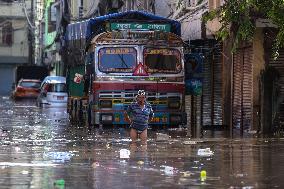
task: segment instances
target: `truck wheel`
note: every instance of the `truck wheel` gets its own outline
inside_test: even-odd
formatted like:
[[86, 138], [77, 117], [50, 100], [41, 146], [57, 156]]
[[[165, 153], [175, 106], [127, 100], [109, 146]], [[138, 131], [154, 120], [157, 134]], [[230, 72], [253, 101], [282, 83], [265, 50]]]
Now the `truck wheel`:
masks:
[[89, 104], [87, 109], [86, 116], [86, 125], [88, 126], [92, 126], [92, 114], [90, 105]]
[[82, 108], [83, 108], [82, 104], [82, 100], [80, 100], [79, 103], [79, 107], [77, 111], [77, 118], [79, 123], [83, 123], [84, 119], [83, 118], [83, 112]]
[[72, 114], [72, 119], [73, 123], [76, 123], [77, 122], [77, 118], [76, 114], [77, 110], [77, 100], [73, 101], [73, 102], [72, 106], [73, 105], [72, 112], [71, 116]]

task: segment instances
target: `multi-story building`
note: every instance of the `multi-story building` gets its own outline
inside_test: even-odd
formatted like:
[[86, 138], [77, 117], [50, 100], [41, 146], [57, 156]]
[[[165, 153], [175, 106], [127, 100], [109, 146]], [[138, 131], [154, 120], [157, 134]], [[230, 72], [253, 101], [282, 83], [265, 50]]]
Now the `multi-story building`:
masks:
[[[202, 19], [203, 14], [209, 10], [210, 0], [174, 0], [166, 0], [164, 1], [156, 1], [155, 4], [156, 10], [156, 14], [159, 15], [170, 18], [175, 19], [181, 22], [182, 29], [181, 27], [182, 38], [186, 41], [187, 41], [204, 38], [205, 36], [209, 37], [211, 34], [208, 29], [206, 34], [204, 31], [205, 28]], [[201, 35], [206, 35], [204, 36]]]
[[33, 25], [30, 21], [30, 16], [29, 12], [31, 7], [30, 1], [28, 0], [21, 2], [14, 0], [0, 0], [0, 73], [1, 77], [0, 84], [0, 95], [9, 95], [12, 90], [13, 85], [16, 81], [15, 80], [15, 70], [18, 65], [22, 65], [32, 63], [31, 59], [29, 60], [30, 39], [31, 39], [33, 29]]

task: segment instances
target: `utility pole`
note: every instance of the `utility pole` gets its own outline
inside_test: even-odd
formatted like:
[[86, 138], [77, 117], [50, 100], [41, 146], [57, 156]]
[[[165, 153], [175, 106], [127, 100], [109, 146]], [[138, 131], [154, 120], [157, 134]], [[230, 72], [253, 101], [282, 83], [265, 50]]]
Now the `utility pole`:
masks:
[[[32, 65], [33, 63], [34, 52], [32, 51], [34, 51], [33, 47], [34, 43], [33, 45], [34, 41], [34, 37], [33, 33], [32, 28], [29, 27], [28, 33], [29, 47], [29, 64]], [[31, 0], [31, 6], [30, 15], [30, 19], [31, 23], [34, 23], [34, 0]]]

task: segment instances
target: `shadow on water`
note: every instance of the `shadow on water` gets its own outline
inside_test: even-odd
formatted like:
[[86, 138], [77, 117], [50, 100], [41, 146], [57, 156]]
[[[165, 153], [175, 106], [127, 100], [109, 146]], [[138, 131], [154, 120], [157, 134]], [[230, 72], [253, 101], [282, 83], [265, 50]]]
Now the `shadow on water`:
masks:
[[149, 129], [149, 137], [147, 145], [142, 145], [139, 140], [135, 145], [130, 142], [129, 129], [125, 127], [88, 128], [81, 124], [70, 124], [67, 113], [65, 109], [41, 109], [35, 106], [33, 100], [14, 102], [7, 98], [0, 98], [0, 145], [0, 188], [40, 188], [44, 189], [57, 188], [132, 188], [263, 188], [284, 187], [284, 182], [282, 178], [284, 174], [284, 139], [261, 139], [255, 138], [237, 139], [219, 138], [195, 139], [189, 138], [185, 129], [178, 128], [172, 129]]

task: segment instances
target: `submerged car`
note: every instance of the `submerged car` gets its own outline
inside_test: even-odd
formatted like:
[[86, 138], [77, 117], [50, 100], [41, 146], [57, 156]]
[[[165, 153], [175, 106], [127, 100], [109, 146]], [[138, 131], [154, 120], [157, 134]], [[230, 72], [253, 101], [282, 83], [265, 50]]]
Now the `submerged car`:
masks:
[[66, 86], [66, 79], [65, 77], [57, 76], [47, 76], [42, 83], [40, 93], [37, 99], [37, 105], [40, 107], [67, 107], [67, 103], [68, 97]]
[[14, 99], [27, 98], [37, 98], [39, 95], [40, 91], [41, 81], [37, 79], [20, 79], [15, 89], [12, 94], [12, 96]]

